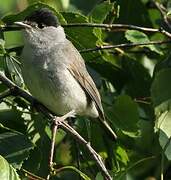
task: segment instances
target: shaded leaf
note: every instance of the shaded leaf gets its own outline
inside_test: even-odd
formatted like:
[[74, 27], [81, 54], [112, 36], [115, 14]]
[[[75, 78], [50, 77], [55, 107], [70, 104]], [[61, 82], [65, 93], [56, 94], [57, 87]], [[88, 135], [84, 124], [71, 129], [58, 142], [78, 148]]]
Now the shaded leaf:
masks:
[[45, 128], [46, 130], [46, 124], [47, 122], [45, 118], [42, 114], [33, 114], [32, 112], [31, 117], [31, 121], [28, 121], [28, 135], [31, 140], [35, 145], [36, 147], [32, 150], [30, 151], [30, 155], [28, 159], [24, 162], [23, 167], [28, 170], [43, 177], [46, 177], [48, 173], [49, 168], [48, 167], [49, 155], [51, 144], [50, 145], [50, 140], [46, 133]]
[[[65, 31], [68, 37], [72, 42], [78, 49], [78, 50], [90, 47], [94, 47], [96, 44], [97, 38], [93, 33], [93, 29], [95, 28], [91, 28], [79, 27], [77, 28], [65, 28]], [[85, 16], [79, 13], [69, 12], [63, 12], [62, 14], [68, 24], [71, 23], [77, 22], [78, 23], [86, 23], [88, 22], [88, 18]], [[91, 42], [90, 40], [91, 38]]]
[[0, 154], [4, 156], [8, 161], [11, 165], [12, 164], [17, 167], [20, 167], [23, 161], [24, 160], [28, 157], [29, 153], [29, 151], [33, 148], [33, 144], [22, 134], [21, 134], [14, 132], [5, 132], [0, 134]]
[[129, 94], [132, 97], [136, 97], [134, 98], [141, 97], [149, 97], [150, 95], [150, 90], [149, 90], [151, 86], [151, 78], [147, 70], [144, 66], [134, 59], [128, 56], [123, 56], [121, 60], [122, 62], [122, 66], [124, 70], [125, 77], [125, 81], [126, 80], [124, 89], [128, 95]]
[[101, 172], [97, 173], [96, 178], [95, 180], [104, 180], [104, 179], [101, 173], [99, 173]]
[[26, 127], [24, 123], [24, 119], [22, 117], [23, 113], [17, 109], [16, 108], [15, 106], [11, 108], [8, 103], [1, 103], [0, 106], [0, 123], [1, 123], [6, 127], [11, 128], [9, 129], [14, 129], [19, 132], [24, 133], [26, 132]]
[[142, 1], [132, 0], [117, 0], [117, 4], [120, 5], [120, 12], [118, 20], [117, 19], [116, 23], [122, 23], [129, 24], [140, 25], [141, 27], [142, 23], [144, 26], [150, 27], [151, 25], [151, 18], [150, 20], [148, 10], [145, 5]]
[[[171, 69], [169, 68], [167, 68], [162, 70], [157, 73], [154, 80], [152, 84], [151, 91], [152, 98], [154, 106], [156, 107], [162, 103], [164, 103], [160, 110], [158, 106], [157, 115], [159, 112], [160, 111], [165, 111], [168, 106], [169, 108], [170, 104], [170, 102], [168, 105], [168, 100], [170, 100], [171, 98], [171, 88], [170, 81], [171, 73]], [[164, 107], [165, 105], [165, 108], [162, 108]]]
[[[67, 166], [60, 168], [60, 171], [67, 170], [72, 170], [77, 173], [85, 180], [91, 180], [88, 176], [78, 169], [76, 167], [72, 166]], [[58, 173], [58, 170], [57, 171]]]
[[[171, 152], [170, 154], [171, 150], [171, 137], [167, 137], [169, 136], [167, 135], [161, 130], [159, 132], [159, 141], [161, 146], [163, 150], [163, 152], [166, 156], [168, 160], [171, 160]], [[170, 123], [166, 120], [168, 122], [164, 122], [163, 124], [168, 125], [169, 124], [170, 126]]]
[[153, 103], [154, 104], [156, 117], [155, 128], [159, 133], [159, 141], [162, 148], [168, 159], [171, 160], [171, 153], [170, 155], [171, 144], [170, 140], [171, 136], [171, 120], [170, 122], [171, 114], [171, 84], [170, 86], [171, 69], [169, 68], [161, 70], [156, 74], [154, 81], [152, 85], [151, 91]]
[[84, 1], [80, 0], [72, 0], [72, 4], [78, 8], [80, 10], [84, 12], [85, 15], [86, 13], [87, 15], [88, 11], [89, 13], [92, 8], [93, 7], [100, 1], [98, 0], [88, 0]]
[[8, 69], [8, 73], [11, 75], [11, 79], [19, 86], [21, 87], [21, 85], [22, 87], [24, 82], [21, 74], [21, 71], [16, 58], [12, 56], [8, 55], [6, 55], [5, 60], [6, 65]]
[[91, 19], [92, 17], [92, 22], [98, 23], [102, 23], [106, 18], [109, 13], [114, 7], [114, 3], [110, 3], [110, 1], [106, 1], [104, 2], [99, 4], [95, 6], [95, 8], [91, 11], [89, 15], [90, 17]]
[[109, 118], [110, 118], [115, 126], [123, 130], [124, 131], [130, 132], [134, 132], [137, 133], [138, 127], [137, 122], [138, 124], [139, 119], [138, 108], [137, 104], [128, 96], [127, 95], [123, 95], [118, 97], [115, 103], [112, 107], [112, 111], [111, 109], [110, 114], [108, 113]]

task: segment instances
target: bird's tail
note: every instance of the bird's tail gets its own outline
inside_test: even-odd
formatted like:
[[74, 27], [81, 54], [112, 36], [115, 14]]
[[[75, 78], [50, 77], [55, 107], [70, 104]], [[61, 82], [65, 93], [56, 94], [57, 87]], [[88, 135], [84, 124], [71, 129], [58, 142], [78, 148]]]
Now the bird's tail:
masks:
[[115, 133], [109, 125], [108, 122], [101, 117], [99, 117], [99, 120], [102, 127], [107, 134], [111, 139], [115, 141], [117, 139], [117, 135]]

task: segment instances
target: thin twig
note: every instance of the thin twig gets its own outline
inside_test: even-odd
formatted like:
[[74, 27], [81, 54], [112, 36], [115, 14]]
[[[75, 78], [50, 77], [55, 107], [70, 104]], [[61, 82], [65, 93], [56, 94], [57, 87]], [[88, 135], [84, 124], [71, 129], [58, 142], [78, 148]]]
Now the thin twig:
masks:
[[49, 173], [47, 177], [47, 180], [49, 180], [51, 175], [51, 170], [53, 167], [53, 160], [54, 154], [55, 144], [55, 140], [58, 127], [58, 124], [56, 123], [56, 119], [57, 118], [53, 119], [52, 134], [51, 143], [51, 147], [50, 152], [48, 165], [49, 167]]
[[15, 90], [16, 94], [17, 94], [19, 95], [31, 103], [33, 103], [35, 100], [29, 93], [19, 87], [15, 84], [9, 79], [1, 72], [0, 73], [0, 81], [7, 86], [10, 90], [13, 89], [13, 93]]
[[26, 174], [24, 175], [30, 179], [28, 180], [45, 180], [45, 179], [34, 174], [33, 174], [30, 172], [24, 169], [20, 169]]
[[54, 168], [54, 174], [56, 174], [66, 170], [71, 170], [79, 174], [80, 175], [81, 180], [82, 178], [81, 177], [83, 177], [83, 179], [89, 180], [92, 180], [85, 174], [84, 174], [78, 169], [74, 167], [70, 166], [63, 166], [65, 167], [61, 167], [57, 169]]
[[[136, 30], [144, 32], [157, 33], [161, 33], [170, 38], [171, 38], [171, 33], [168, 32], [160, 28], [158, 29], [154, 28], [150, 28], [133, 25], [127, 24], [105, 24], [89, 23], [71, 23], [69, 24], [63, 24], [62, 26], [66, 28], [71, 27], [94, 27], [99, 28], [106, 29], [110, 31], [114, 31], [116, 32], [130, 30]], [[8, 26], [4, 27], [5, 26], [1, 27], [0, 26], [0, 31], [4, 32], [5, 31], [16, 31], [21, 30], [21, 27]]]
[[161, 157], [161, 169], [160, 176], [160, 180], [164, 180], [164, 156], [165, 158], [164, 152], [162, 152]]
[[154, 28], [150, 28], [133, 25], [127, 24], [104, 24], [88, 23], [70, 23], [72, 24], [62, 25], [64, 27], [93, 27], [106, 29], [110, 31], [114, 31], [116, 32], [130, 30], [137, 30], [143, 32], [157, 33], [161, 33], [166, 36], [170, 38], [171, 38], [171, 33], [168, 32], [161, 28], [158, 29]]
[[5, 90], [4, 92], [0, 93], [0, 100], [1, 100], [12, 95], [12, 93], [10, 89]]
[[164, 44], [171, 43], [171, 40], [166, 40], [164, 41], [152, 41], [145, 43], [127, 43], [123, 44], [111, 45], [101, 46], [93, 48], [84, 49], [79, 52], [81, 53], [90, 52], [94, 51], [105, 50], [119, 48], [125, 48], [138, 46], [151, 45]]
[[86, 147], [90, 154], [93, 159], [95, 159], [95, 162], [96, 160], [98, 166], [101, 170], [103, 175], [106, 175], [104, 176], [106, 180], [112, 180], [112, 179], [107, 170], [102, 160], [101, 156], [97, 154], [95, 150], [91, 147], [90, 143], [89, 143], [81, 136], [70, 126], [65, 122], [63, 121], [58, 124], [62, 127], [61, 128], [66, 130], [67, 128], [67, 132], [68, 132], [79, 142]]
[[[101, 157], [96, 152], [85, 139], [81, 136], [70, 126], [65, 122], [63, 121], [59, 121], [59, 126], [65, 131], [72, 135], [79, 143], [83, 144], [90, 154], [91, 156], [95, 161], [97, 165], [102, 173], [103, 176], [105, 180], [112, 180], [112, 178], [109, 174], [103, 162]], [[28, 102], [33, 103], [35, 100], [32, 96], [22, 89], [16, 85], [10, 80], [6, 77], [5, 76], [4, 74], [0, 72], [0, 81], [2, 82], [10, 89], [14, 88], [17, 92], [16, 95], [18, 95], [21, 97], [22, 97], [28, 101]], [[51, 114], [50, 110], [49, 112], [40, 102], [40, 105], [35, 107], [36, 108], [40, 111], [47, 117], [50, 119], [55, 117]], [[62, 118], [66, 118], [68, 114], [67, 114]]]
[[118, 179], [122, 179], [125, 174], [129, 171], [134, 168], [138, 165], [145, 162], [146, 161], [153, 159], [157, 158], [155, 157], [157, 156], [149, 156], [151, 157], [146, 157], [142, 159], [139, 160], [129, 167], [123, 172], [123, 175], [122, 173]]
[[[48, 163], [50, 171], [50, 173], [52, 168], [53, 170], [53, 161], [55, 146], [55, 140], [56, 136], [59, 123], [60, 122], [65, 120], [70, 117], [75, 117], [75, 111], [70, 111], [70, 112], [61, 117], [54, 117], [53, 122], [52, 131], [52, 135], [51, 146], [49, 158], [49, 163]], [[48, 174], [47, 179], [48, 180], [49, 180], [50, 176], [50, 174]]]
[[163, 5], [156, 1], [153, 1], [154, 4], [160, 12], [166, 25], [167, 25], [170, 30], [171, 30], [171, 22], [170, 22], [168, 17], [167, 14], [167, 10]]
[[134, 25], [124, 24], [105, 24], [89, 23], [69, 23], [71, 24], [61, 25], [64, 27], [94, 27], [107, 29], [114, 30], [114, 31], [117, 30], [123, 30], [121, 31], [130, 30], [136, 30], [150, 32], [156, 33], [154, 32], [160, 32], [159, 29], [152, 28], [142, 27]]

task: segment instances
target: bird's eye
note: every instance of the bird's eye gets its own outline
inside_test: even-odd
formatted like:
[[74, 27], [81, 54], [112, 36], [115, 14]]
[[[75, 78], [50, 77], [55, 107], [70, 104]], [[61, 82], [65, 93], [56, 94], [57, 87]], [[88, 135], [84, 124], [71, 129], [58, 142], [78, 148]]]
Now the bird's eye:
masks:
[[41, 23], [40, 24], [39, 22], [38, 27], [42, 29], [45, 27], [45, 24]]

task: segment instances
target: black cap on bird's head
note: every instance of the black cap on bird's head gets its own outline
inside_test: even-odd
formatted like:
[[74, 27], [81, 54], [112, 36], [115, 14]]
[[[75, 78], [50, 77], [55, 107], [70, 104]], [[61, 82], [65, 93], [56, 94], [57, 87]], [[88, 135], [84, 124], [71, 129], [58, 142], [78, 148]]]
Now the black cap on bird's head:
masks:
[[26, 17], [25, 16], [24, 22], [14, 22], [14, 24], [21, 26], [21, 27], [29, 29], [33, 27], [37, 27], [41, 29], [45, 27], [53, 26], [54, 27], [58, 27], [60, 25], [58, 20], [56, 16], [54, 15], [52, 11], [51, 11], [47, 8], [44, 8], [37, 10], [33, 12], [33, 13]]
[[41, 44], [46, 44], [47, 42], [51, 42], [55, 40], [58, 41], [62, 41], [66, 38], [64, 30], [60, 25], [56, 16], [53, 11], [52, 11], [47, 8], [41, 8], [41, 9], [33, 11], [34, 12], [29, 14], [31, 15], [25, 17], [24, 21], [16, 22], [13, 23], [18, 26], [22, 29], [24, 37], [26, 40], [26, 41], [31, 43], [32, 44], [36, 44], [39, 42], [41, 42]]
[[31, 23], [36, 23], [36, 25], [40, 28], [46, 27], [48, 26], [52, 26], [56, 27], [60, 25], [59, 24], [57, 17], [53, 14], [53, 12], [46, 8], [43, 8], [35, 11], [30, 15], [26, 17], [24, 21], [31, 25]]

